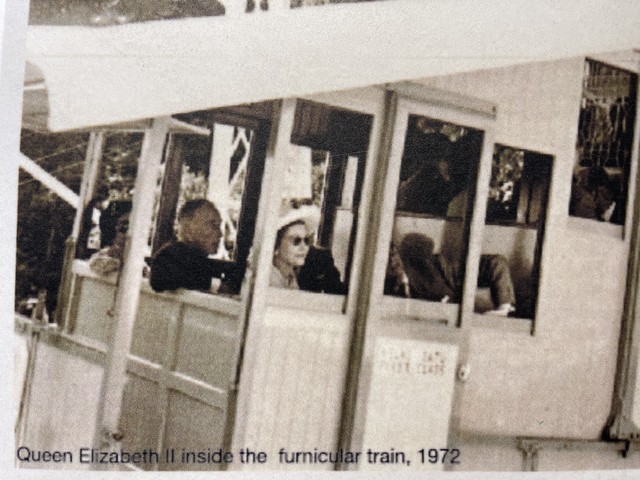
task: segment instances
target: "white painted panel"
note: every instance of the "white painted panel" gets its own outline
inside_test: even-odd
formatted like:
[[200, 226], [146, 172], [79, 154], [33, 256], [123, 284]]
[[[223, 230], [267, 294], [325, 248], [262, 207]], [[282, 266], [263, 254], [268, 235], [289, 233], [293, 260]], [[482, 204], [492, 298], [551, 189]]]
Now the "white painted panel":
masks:
[[[180, 392], [172, 391], [169, 395], [166, 429], [163, 448], [175, 448], [177, 461], [183, 450], [189, 452], [215, 452], [222, 443], [223, 432], [225, 420], [225, 412], [219, 408], [203, 403]], [[182, 462], [176, 461], [176, 463], [164, 463], [160, 468], [168, 470], [220, 470], [221, 464], [210, 462], [206, 463]]]
[[108, 344], [113, 334], [113, 329], [115, 322], [112, 315], [114, 304], [115, 287], [111, 284], [96, 278], [88, 277], [77, 277], [79, 291], [77, 313], [75, 317], [75, 333], [81, 336], [87, 337], [100, 342], [104, 344]]
[[[447, 447], [458, 352], [457, 344], [377, 337], [375, 341], [372, 377], [369, 389], [367, 411], [364, 423], [363, 451], [400, 451], [406, 453], [407, 466], [417, 469], [432, 470], [443, 470], [443, 464], [421, 463], [417, 451], [423, 449]], [[379, 469], [386, 465], [367, 461], [360, 463], [360, 469]], [[399, 465], [387, 464], [396, 469]]]
[[[48, 463], [45, 468], [87, 468], [88, 464], [79, 464], [78, 448], [91, 448], [99, 400], [99, 393], [102, 374], [102, 368], [78, 356], [41, 342], [37, 350], [37, 357], [32, 386], [32, 395], [28, 407], [28, 416], [23, 445], [33, 450], [46, 450], [71, 451], [73, 456], [73, 464], [65, 463]], [[18, 466], [25, 468], [38, 468], [38, 464], [22, 463]]]
[[[337, 439], [348, 350], [348, 323], [343, 315], [268, 307], [262, 327], [257, 352], [256, 370], [250, 394], [252, 401], [249, 407], [247, 422], [246, 446], [267, 452], [269, 460], [263, 467], [269, 469], [332, 469], [332, 464], [281, 464], [278, 459], [278, 450], [285, 447], [289, 452], [318, 450], [333, 451], [337, 448]], [[252, 469], [261, 467], [253, 464]]]
[[[161, 433], [163, 416], [164, 400], [161, 389], [157, 383], [133, 374], [128, 374], [123, 397], [122, 411], [120, 420], [121, 432], [124, 436], [122, 443], [122, 449], [129, 451], [141, 451], [148, 447], [157, 450], [158, 440]], [[145, 470], [152, 470], [157, 467], [155, 462], [138, 465]]]
[[617, 346], [624, 295], [628, 242], [592, 221], [571, 222], [568, 213], [582, 85], [584, 57], [558, 61], [542, 62], [428, 79], [422, 83], [458, 93], [472, 95], [497, 104], [495, 142], [554, 155], [542, 260], [534, 337], [520, 336], [511, 331], [475, 329], [470, 341], [469, 361], [474, 371], [466, 385], [462, 403], [460, 428], [465, 431], [502, 435], [547, 436], [598, 439], [609, 415], [615, 374]]
[[238, 322], [236, 318], [203, 308], [196, 308], [188, 304], [184, 308], [181, 335], [177, 353], [175, 370], [224, 390], [228, 388], [235, 372], [236, 359], [235, 355], [238, 342]]

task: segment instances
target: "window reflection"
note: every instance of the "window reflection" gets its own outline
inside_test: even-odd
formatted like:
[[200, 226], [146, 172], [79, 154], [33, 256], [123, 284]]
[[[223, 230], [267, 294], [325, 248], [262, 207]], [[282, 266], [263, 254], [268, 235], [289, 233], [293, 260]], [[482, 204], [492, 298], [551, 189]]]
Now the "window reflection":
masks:
[[418, 116], [410, 116], [408, 129], [402, 161], [400, 183], [397, 200], [397, 209], [406, 212], [444, 217], [461, 217], [463, 213], [459, 203], [453, 201], [466, 190], [470, 169], [470, 164], [466, 150], [469, 146], [470, 129]]

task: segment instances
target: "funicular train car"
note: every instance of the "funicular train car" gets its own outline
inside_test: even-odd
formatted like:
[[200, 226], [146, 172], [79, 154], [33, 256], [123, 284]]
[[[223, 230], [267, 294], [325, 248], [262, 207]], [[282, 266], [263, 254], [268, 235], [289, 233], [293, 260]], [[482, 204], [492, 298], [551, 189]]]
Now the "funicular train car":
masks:
[[[221, 67], [207, 78], [200, 57], [162, 57], [159, 33], [173, 41], [196, 37], [202, 44], [256, 27], [253, 19], [240, 19], [219, 33], [200, 20], [175, 20], [180, 32], [155, 24], [72, 30], [79, 53], [70, 48], [68, 30], [32, 28], [24, 116], [24, 127], [92, 131], [76, 221], [68, 248], [55, 327], [18, 319], [30, 344], [17, 426], [17, 443], [37, 456], [40, 451], [72, 452], [73, 462], [47, 463], [18, 459], [19, 467], [103, 468], [88, 451], [158, 452], [145, 463], [106, 465], [111, 468], [154, 470], [229, 469], [435, 469], [488, 470], [639, 468], [640, 457], [632, 448], [640, 433], [636, 395], [639, 230], [637, 86], [639, 38], [616, 44], [617, 52], [597, 41], [542, 55], [536, 61], [492, 59], [455, 66], [395, 62], [398, 71], [367, 72], [365, 56], [354, 52], [350, 69], [362, 71], [346, 81], [332, 64], [330, 49], [346, 39], [331, 35], [337, 17], [355, 6], [325, 7], [332, 21], [310, 12], [287, 13], [276, 19], [285, 32], [304, 22], [311, 33], [329, 30], [315, 64], [330, 80], [302, 70], [284, 88], [279, 82], [291, 73], [274, 72], [253, 90], [223, 91], [235, 75]], [[241, 273], [239, 289], [228, 296], [194, 291], [154, 292], [143, 274], [146, 256], [171, 235], [179, 196], [179, 176], [193, 159], [193, 145], [205, 145], [207, 165], [205, 196], [218, 205], [236, 235], [220, 268], [227, 275]], [[123, 266], [120, 273], [101, 277], [75, 256], [83, 211], [95, 189], [104, 142], [114, 132], [144, 132]], [[345, 290], [330, 294], [273, 287], [270, 282], [281, 205], [292, 200], [307, 200], [321, 209], [314, 244], [330, 252]], [[409, 276], [394, 278], [394, 258], [410, 248], [407, 238], [419, 239], [405, 264], [424, 251], [457, 266], [451, 295], [421, 294]], [[398, 2], [402, 9], [383, 4], [360, 9], [365, 39], [376, 15], [400, 16], [406, 37], [380, 34], [379, 43], [401, 52], [407, 37], [444, 34], [444, 26], [427, 33], [418, 19], [443, 7]], [[506, 260], [514, 292], [513, 311], [500, 311], [486, 285], [477, 285], [487, 255]], [[156, 92], [135, 87], [136, 100], [122, 113], [137, 80], [176, 61], [193, 69], [188, 77], [158, 82]], [[575, 33], [598, 29], [598, 23], [572, 24], [557, 11], [559, 24]], [[130, 59], [149, 52], [149, 66], [132, 65]], [[232, 57], [202, 46], [218, 60]], [[115, 62], [107, 53], [132, 53]], [[460, 53], [472, 47], [470, 38], [459, 45]], [[79, 90], [92, 93], [79, 100], [73, 97]], [[231, 451], [233, 462], [215, 455]]]

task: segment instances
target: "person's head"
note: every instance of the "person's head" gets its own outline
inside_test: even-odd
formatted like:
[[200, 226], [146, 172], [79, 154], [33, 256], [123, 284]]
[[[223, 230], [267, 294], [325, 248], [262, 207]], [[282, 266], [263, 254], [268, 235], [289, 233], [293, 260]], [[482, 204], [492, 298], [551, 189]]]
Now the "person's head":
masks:
[[219, 212], [213, 203], [205, 199], [198, 199], [188, 201], [183, 205], [178, 214], [178, 237], [180, 241], [196, 246], [209, 254], [216, 254], [222, 233], [220, 228], [221, 222], [221, 217]]
[[586, 170], [585, 185], [586, 189], [591, 193], [595, 203], [595, 214], [598, 219], [603, 220], [606, 212], [612, 205], [615, 200], [614, 185], [606, 170], [600, 166], [594, 166]]
[[291, 268], [297, 268], [303, 265], [307, 256], [311, 242], [311, 237], [308, 233], [304, 221], [297, 221], [280, 229], [277, 234], [276, 239], [276, 245], [274, 251], [274, 263], [278, 265], [284, 265]]
[[118, 223], [122, 217], [126, 217], [126, 221], [128, 226], [128, 216], [132, 207], [132, 201], [119, 200], [117, 201], [110, 201], [105, 210], [101, 213], [99, 223], [101, 234], [101, 244], [102, 248], [113, 245], [118, 233]]
[[300, 268], [304, 263], [313, 239], [313, 234], [319, 220], [319, 212], [316, 206], [303, 206], [299, 208], [290, 210], [279, 219], [274, 249], [273, 263], [280, 268]]
[[417, 266], [429, 262], [433, 256], [434, 246], [433, 240], [429, 237], [420, 233], [409, 233], [403, 237], [398, 250], [398, 253], [402, 262], [406, 266]]

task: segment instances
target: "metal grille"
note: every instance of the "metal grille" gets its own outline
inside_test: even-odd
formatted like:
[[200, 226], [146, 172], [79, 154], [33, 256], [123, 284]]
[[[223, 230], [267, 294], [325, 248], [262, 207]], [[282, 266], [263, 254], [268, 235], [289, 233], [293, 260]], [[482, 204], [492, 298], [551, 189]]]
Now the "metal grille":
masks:
[[585, 67], [577, 146], [580, 166], [589, 167], [602, 167], [606, 168], [628, 170], [631, 153], [633, 125], [635, 112], [637, 75], [627, 71], [595, 61], [587, 59]]

